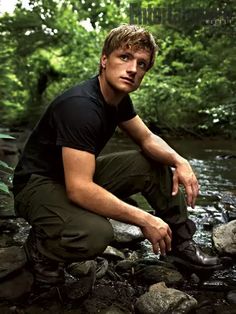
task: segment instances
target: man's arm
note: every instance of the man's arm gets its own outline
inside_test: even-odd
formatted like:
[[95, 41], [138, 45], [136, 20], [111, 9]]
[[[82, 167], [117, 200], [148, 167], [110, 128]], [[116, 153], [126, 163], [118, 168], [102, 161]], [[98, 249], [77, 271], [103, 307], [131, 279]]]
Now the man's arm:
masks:
[[95, 170], [95, 156], [90, 153], [66, 147], [62, 147], [62, 151], [66, 188], [68, 197], [71, 201], [88, 210], [100, 215], [118, 220], [136, 225], [140, 227], [144, 235], [152, 244], [154, 252], [157, 253], [161, 250], [161, 254], [165, 254], [166, 251], [171, 249], [171, 231], [168, 225], [162, 220], [134, 206], [128, 204], [122, 201], [112, 194], [100, 186], [93, 182], [93, 178]]
[[141, 117], [137, 116], [132, 119], [121, 123], [120, 128], [122, 129], [139, 145], [146, 155], [155, 160], [175, 168], [173, 179], [173, 186], [172, 195], [177, 194], [179, 184], [183, 184], [185, 188], [187, 196], [187, 204], [193, 208], [194, 208], [196, 199], [198, 194], [199, 190], [198, 182], [194, 173], [188, 161], [181, 156], [175, 151], [163, 140], [158, 136], [152, 133], [140, 118]]

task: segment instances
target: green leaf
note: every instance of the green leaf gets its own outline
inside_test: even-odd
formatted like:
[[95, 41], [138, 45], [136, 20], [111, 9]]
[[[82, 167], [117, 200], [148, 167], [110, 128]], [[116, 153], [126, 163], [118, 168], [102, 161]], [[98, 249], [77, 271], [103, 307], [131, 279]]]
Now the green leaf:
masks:
[[6, 163], [1, 160], [0, 161], [0, 171], [7, 172], [5, 173], [10, 173], [11, 174], [13, 170], [14, 169], [6, 164], [8, 163]]
[[7, 185], [5, 183], [1, 182], [0, 183], [0, 191], [5, 193], [8, 194], [9, 194], [9, 190]]
[[0, 139], [15, 139], [15, 138], [9, 135], [0, 133]]

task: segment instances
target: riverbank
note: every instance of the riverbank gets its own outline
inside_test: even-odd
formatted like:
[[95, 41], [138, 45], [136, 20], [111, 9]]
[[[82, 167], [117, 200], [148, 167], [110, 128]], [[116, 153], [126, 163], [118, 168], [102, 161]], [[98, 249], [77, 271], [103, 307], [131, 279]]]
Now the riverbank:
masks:
[[[0, 312], [5, 314], [16, 313], [20, 314], [57, 313], [66, 313], [93, 314], [97, 313], [114, 314], [143, 314], [156, 313], [160, 314], [189, 313], [201, 314], [210, 313], [236, 313], [236, 277], [227, 278], [223, 273], [234, 267], [235, 261], [232, 257], [224, 260], [220, 270], [192, 270], [175, 263], [169, 258], [164, 260], [152, 253], [151, 247], [147, 240], [143, 240], [139, 231], [124, 224], [114, 228], [116, 235], [116, 241], [103, 254], [95, 260], [84, 263], [71, 265], [66, 271], [66, 284], [57, 288], [45, 289], [33, 287], [33, 276], [25, 267], [25, 258], [22, 246], [27, 236], [29, 229], [28, 224], [21, 218], [1, 219], [0, 224], [1, 235], [0, 250], [1, 269], [0, 274]], [[94, 273], [97, 279], [94, 284]]]

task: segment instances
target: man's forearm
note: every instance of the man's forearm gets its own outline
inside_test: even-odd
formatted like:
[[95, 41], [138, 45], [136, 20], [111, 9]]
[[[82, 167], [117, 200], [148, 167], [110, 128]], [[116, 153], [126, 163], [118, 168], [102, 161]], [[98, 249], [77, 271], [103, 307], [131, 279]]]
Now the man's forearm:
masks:
[[152, 216], [144, 211], [136, 207], [126, 203], [118, 198], [114, 195], [100, 186], [93, 182], [83, 182], [79, 184], [77, 189], [72, 192], [68, 192], [68, 198], [78, 205], [99, 215], [118, 220], [128, 223], [134, 224], [141, 227], [145, 226], [148, 216]]
[[149, 157], [157, 161], [173, 167], [177, 167], [180, 163], [183, 163], [187, 161], [182, 157], [173, 149], [162, 139], [158, 136], [152, 133], [146, 138], [141, 147], [144, 153]]
[[164, 254], [171, 249], [171, 242], [172, 234], [170, 228], [163, 220], [148, 213], [136, 207], [123, 202], [114, 195], [93, 182], [80, 182], [77, 189], [72, 193], [67, 192], [69, 199], [80, 206], [99, 215], [139, 226], [143, 233], [144, 237], [148, 239], [152, 244], [154, 252]]

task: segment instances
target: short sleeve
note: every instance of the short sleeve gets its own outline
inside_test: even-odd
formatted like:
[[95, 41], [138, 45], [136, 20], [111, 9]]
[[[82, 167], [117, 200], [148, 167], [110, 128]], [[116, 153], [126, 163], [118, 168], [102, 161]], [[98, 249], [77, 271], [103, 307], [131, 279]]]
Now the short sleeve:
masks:
[[96, 154], [97, 148], [97, 137], [101, 128], [101, 124], [98, 111], [97, 112], [96, 104], [89, 99], [85, 97], [71, 97], [56, 105], [54, 108], [53, 118], [54, 126], [56, 129], [56, 145], [60, 146], [64, 146], [77, 149], [86, 151], [91, 153]]
[[135, 117], [137, 114], [135, 110], [131, 99], [129, 95], [128, 95], [123, 98], [123, 100], [119, 103], [118, 108], [118, 123], [129, 120]]

